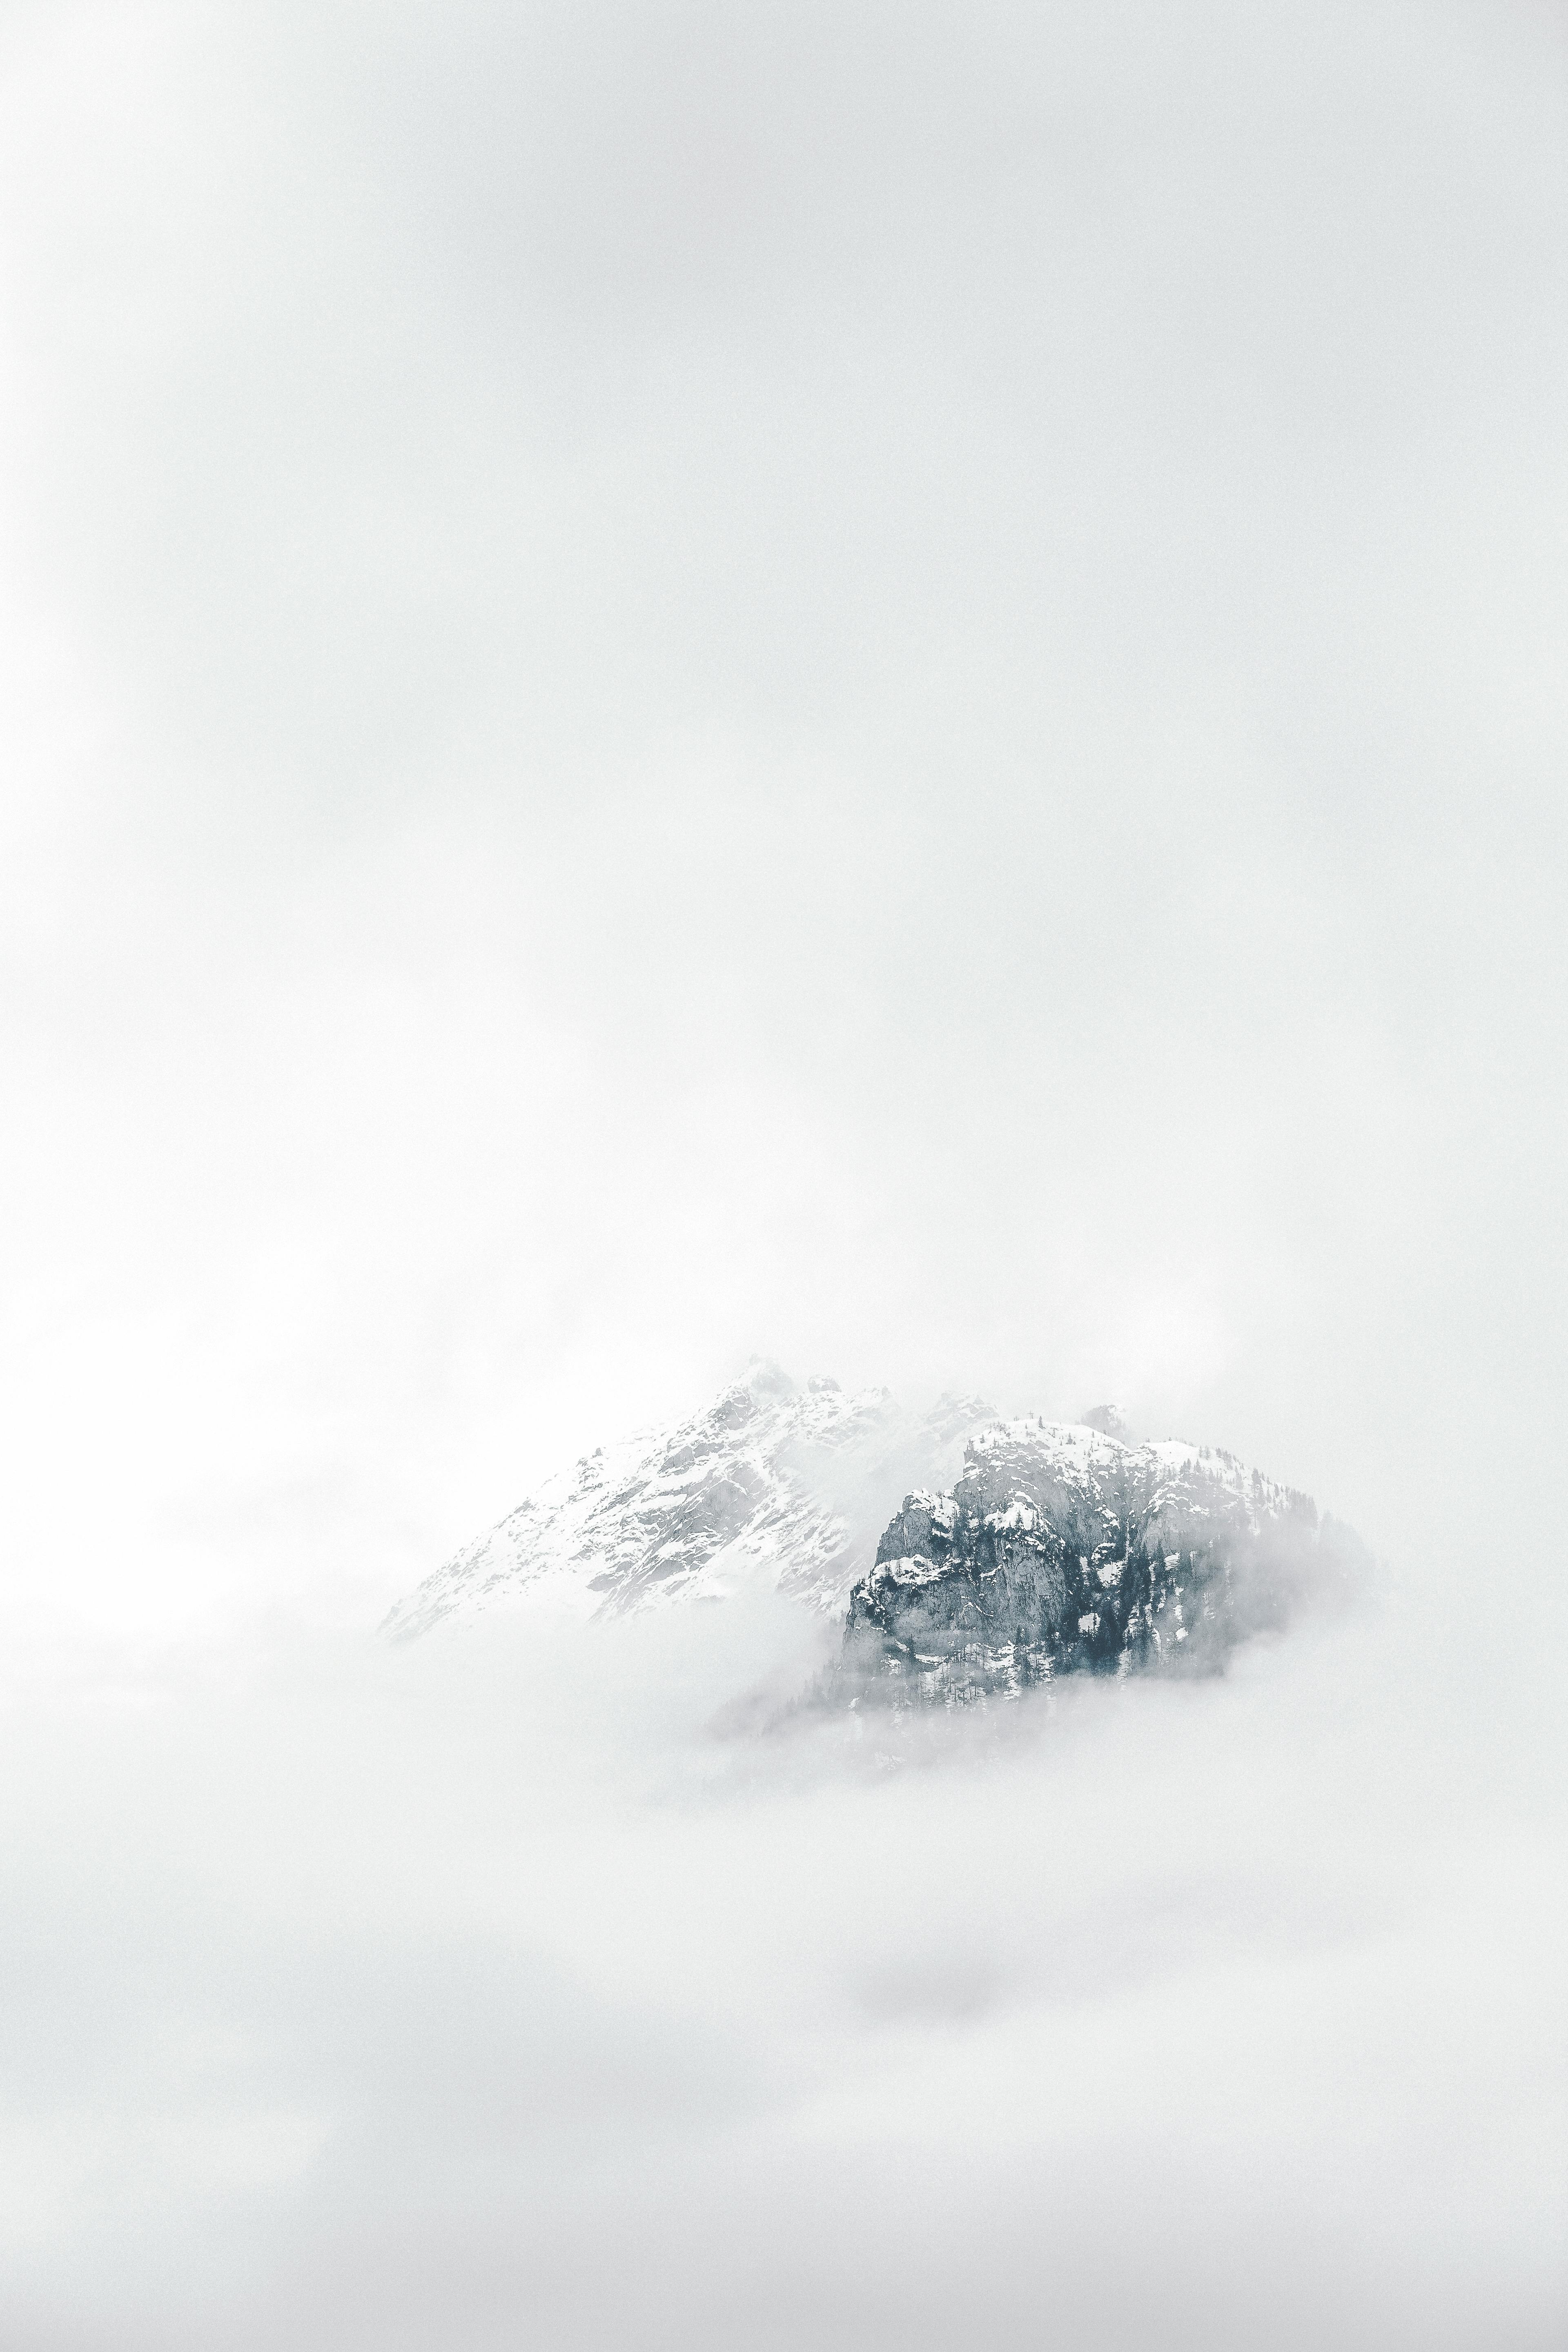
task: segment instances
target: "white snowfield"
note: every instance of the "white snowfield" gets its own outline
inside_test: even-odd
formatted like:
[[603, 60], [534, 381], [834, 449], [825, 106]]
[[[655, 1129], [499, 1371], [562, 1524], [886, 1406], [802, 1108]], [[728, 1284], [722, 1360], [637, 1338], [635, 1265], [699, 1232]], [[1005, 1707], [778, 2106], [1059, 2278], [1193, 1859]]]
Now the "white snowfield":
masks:
[[828, 1612], [843, 1607], [854, 1580], [871, 1566], [879, 1538], [900, 1496], [915, 1484], [949, 1484], [961, 1469], [965, 1439], [995, 1419], [994, 1409], [978, 1399], [945, 1397], [923, 1417], [904, 1411], [885, 1388], [849, 1393], [826, 1378], [798, 1385], [774, 1365], [760, 1362], [709, 1407], [674, 1426], [647, 1431], [596, 1451], [548, 1481], [495, 1528], [470, 1543], [391, 1612], [382, 1629], [396, 1639], [419, 1635], [443, 1621], [539, 1602], [589, 1615], [623, 1612], [678, 1601], [720, 1599], [761, 1583]]
[[[856, 1581], [872, 1570], [879, 1538], [900, 1507], [919, 1506], [951, 1534], [958, 1507], [948, 1489], [962, 1476], [1007, 1496], [986, 1517], [995, 1528], [1033, 1528], [1043, 1495], [1077, 1499], [1113, 1528], [1130, 1476], [1140, 1481], [1151, 1535], [1182, 1549], [1211, 1531], [1315, 1512], [1307, 1498], [1260, 1476], [1226, 1452], [1169, 1440], [1134, 1447], [1091, 1426], [1031, 1418], [1003, 1420], [981, 1399], [946, 1396], [925, 1416], [906, 1412], [885, 1388], [849, 1393], [825, 1378], [799, 1386], [773, 1363], [760, 1362], [710, 1406], [672, 1427], [647, 1431], [584, 1456], [458, 1554], [391, 1612], [382, 1630], [399, 1639], [496, 1609], [543, 1603], [585, 1615], [618, 1613], [680, 1601], [724, 1599], [747, 1587], [776, 1590], [826, 1612], [842, 1610]], [[926, 1557], [883, 1560], [876, 1578], [921, 1584], [942, 1573]]]

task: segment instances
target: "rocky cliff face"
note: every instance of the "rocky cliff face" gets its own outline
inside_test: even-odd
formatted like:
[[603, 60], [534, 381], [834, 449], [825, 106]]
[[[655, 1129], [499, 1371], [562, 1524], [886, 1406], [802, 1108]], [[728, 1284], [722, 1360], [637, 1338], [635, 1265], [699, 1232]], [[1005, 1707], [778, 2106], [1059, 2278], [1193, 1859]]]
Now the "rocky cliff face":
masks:
[[1345, 1595], [1371, 1565], [1353, 1534], [1320, 1517], [1311, 1498], [1268, 1480], [1224, 1452], [1171, 1441], [1132, 1447], [1099, 1427], [1027, 1420], [1001, 1423], [969, 1440], [962, 1475], [949, 1491], [911, 1491], [880, 1538], [874, 1565], [851, 1592], [842, 1665], [830, 1680], [836, 1696], [957, 1705], [1018, 1691], [1062, 1674], [1212, 1670], [1240, 1640], [1281, 1625], [1308, 1597]]
[[800, 1385], [762, 1361], [698, 1414], [587, 1454], [448, 1561], [388, 1616], [384, 1631], [403, 1639], [443, 1622], [543, 1602], [585, 1614], [613, 1614], [763, 1587], [847, 1617], [841, 1662], [823, 1687], [832, 1701], [962, 1704], [1020, 1691], [1061, 1674], [1210, 1670], [1248, 1635], [1281, 1625], [1306, 1599], [1347, 1592], [1371, 1566], [1353, 1535], [1320, 1517], [1310, 1499], [1247, 1469], [1230, 1454], [1173, 1441], [1132, 1446], [1109, 1408], [1077, 1424], [998, 1418], [982, 1400], [947, 1397], [928, 1416], [907, 1413], [885, 1389], [847, 1392], [828, 1379]]
[[886, 1389], [847, 1393], [830, 1379], [798, 1385], [774, 1365], [760, 1362], [710, 1405], [675, 1426], [646, 1432], [584, 1457], [458, 1554], [391, 1612], [383, 1630], [397, 1638], [420, 1634], [442, 1621], [540, 1601], [589, 1614], [622, 1612], [679, 1599], [718, 1599], [757, 1581], [825, 1610], [840, 1610], [856, 1578], [870, 1566], [890, 1494], [956, 1474], [966, 1437], [996, 1416], [982, 1400], [947, 1397], [927, 1416], [906, 1413]]

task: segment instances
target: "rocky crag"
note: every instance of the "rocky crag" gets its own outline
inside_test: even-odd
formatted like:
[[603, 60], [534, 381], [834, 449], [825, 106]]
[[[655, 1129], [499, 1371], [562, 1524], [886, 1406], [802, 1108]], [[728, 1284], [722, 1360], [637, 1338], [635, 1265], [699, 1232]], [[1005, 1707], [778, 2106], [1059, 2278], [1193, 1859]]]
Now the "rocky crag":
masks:
[[1320, 1517], [1310, 1498], [1247, 1469], [1228, 1453], [1173, 1441], [1131, 1446], [1110, 1433], [1117, 1420], [1103, 1411], [1079, 1425], [1029, 1419], [1003, 1422], [970, 1438], [962, 1475], [947, 1491], [910, 1491], [880, 1538], [874, 1564], [850, 1593], [842, 1660], [825, 1680], [825, 1696], [848, 1703], [966, 1705], [1016, 1694], [1061, 1675], [1214, 1671], [1241, 1641], [1281, 1627], [1304, 1602], [1348, 1598], [1364, 1580], [1372, 1562], [1350, 1529]]

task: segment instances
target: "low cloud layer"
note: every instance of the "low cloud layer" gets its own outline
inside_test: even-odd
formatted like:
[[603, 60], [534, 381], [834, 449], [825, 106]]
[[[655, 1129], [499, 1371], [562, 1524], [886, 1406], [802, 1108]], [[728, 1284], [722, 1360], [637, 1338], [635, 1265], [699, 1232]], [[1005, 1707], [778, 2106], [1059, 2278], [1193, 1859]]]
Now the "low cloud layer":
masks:
[[1083, 2346], [1547, 2345], [1562, 2323], [1561, 1916], [1548, 1868], [1557, 1798], [1502, 1754], [1485, 1667], [1456, 1676], [1405, 1594], [1381, 1615], [1253, 1649], [1223, 1681], [1061, 1687], [1047, 1704], [913, 1725], [809, 1719], [769, 1739], [713, 1728], [735, 1692], [805, 1670], [819, 1638], [788, 1608], [710, 1607], [610, 1628], [507, 1627], [392, 1652], [310, 1639], [168, 1668], [153, 1682], [79, 1673], [73, 1696], [17, 1695], [5, 1754], [5, 2078], [0, 2334], [49, 2352], [294, 2347], [933, 2346], [991, 2338]]

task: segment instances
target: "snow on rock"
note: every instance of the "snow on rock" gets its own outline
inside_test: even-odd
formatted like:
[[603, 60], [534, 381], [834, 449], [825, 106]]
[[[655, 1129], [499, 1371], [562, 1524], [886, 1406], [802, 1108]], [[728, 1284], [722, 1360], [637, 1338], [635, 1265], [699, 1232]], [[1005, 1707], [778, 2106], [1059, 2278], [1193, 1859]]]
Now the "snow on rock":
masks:
[[828, 1696], [962, 1705], [1012, 1693], [1065, 1672], [1124, 1673], [1135, 1669], [1212, 1670], [1240, 1640], [1280, 1626], [1304, 1601], [1346, 1598], [1365, 1581], [1372, 1561], [1350, 1529], [1320, 1518], [1311, 1498], [1264, 1476], [1226, 1452], [1170, 1440], [1133, 1447], [1103, 1426], [1110, 1410], [1079, 1425], [1033, 1418], [1000, 1422], [973, 1434], [952, 1493], [910, 1492], [886, 1528], [874, 1564], [850, 1593], [843, 1662], [827, 1679]]
[[675, 1425], [644, 1432], [584, 1456], [455, 1556], [393, 1610], [382, 1629], [397, 1639], [419, 1635], [444, 1620], [542, 1601], [589, 1614], [622, 1612], [684, 1599], [719, 1599], [756, 1580], [824, 1610], [842, 1609], [850, 1586], [871, 1563], [890, 1495], [954, 1475], [966, 1437], [995, 1418], [994, 1408], [975, 1398], [946, 1396], [924, 1417], [905, 1412], [885, 1388], [847, 1392], [826, 1377], [799, 1386], [775, 1365], [760, 1361], [707, 1408]]

